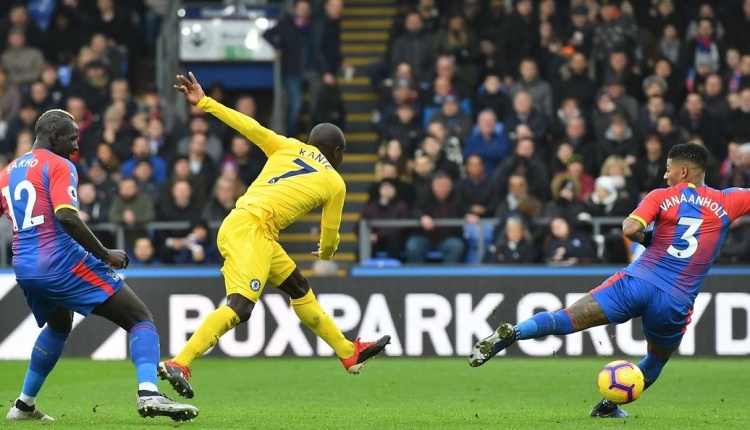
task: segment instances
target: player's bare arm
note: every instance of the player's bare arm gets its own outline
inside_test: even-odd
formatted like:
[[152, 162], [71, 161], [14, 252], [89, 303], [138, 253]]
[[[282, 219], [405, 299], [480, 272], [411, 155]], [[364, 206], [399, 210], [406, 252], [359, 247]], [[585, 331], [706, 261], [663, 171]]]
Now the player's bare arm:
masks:
[[642, 222], [632, 217], [627, 217], [623, 222], [623, 234], [630, 240], [638, 243], [643, 244], [646, 239], [646, 236], [644, 232], [645, 227]]
[[123, 250], [110, 250], [103, 246], [98, 239], [83, 221], [80, 217], [77, 211], [66, 207], [58, 209], [55, 213], [57, 219], [65, 231], [87, 251], [100, 260], [105, 262], [115, 269], [123, 269], [127, 267], [129, 263], [129, 257]]

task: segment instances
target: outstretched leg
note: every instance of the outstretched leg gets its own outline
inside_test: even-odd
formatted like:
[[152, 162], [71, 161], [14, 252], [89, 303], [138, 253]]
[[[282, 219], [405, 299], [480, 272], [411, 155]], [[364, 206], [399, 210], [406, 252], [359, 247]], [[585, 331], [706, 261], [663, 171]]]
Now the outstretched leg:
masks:
[[488, 337], [476, 343], [469, 357], [469, 364], [473, 367], [480, 366], [500, 352], [519, 340], [540, 338], [550, 335], [563, 335], [610, 323], [601, 306], [591, 294], [588, 294], [567, 308], [554, 312], [541, 312], [514, 326], [508, 323], [503, 323]]
[[46, 379], [57, 363], [65, 347], [67, 339], [71, 331], [73, 316], [72, 311], [58, 307], [53, 312], [48, 320], [46, 325], [37, 338], [33, 348], [29, 365], [25, 378], [21, 394], [6, 417], [11, 420], [52, 420], [53, 418], [37, 410], [35, 406], [36, 398]]
[[390, 341], [390, 336], [384, 336], [379, 340], [371, 342], [362, 342], [359, 338], [352, 342], [346, 338], [330, 316], [324, 311], [315, 297], [307, 278], [305, 278], [296, 266], [292, 273], [277, 287], [290, 296], [292, 306], [299, 319], [330, 346], [341, 360], [345, 368], [349, 373], [356, 374], [364, 367], [365, 362], [379, 354]]
[[129, 340], [131, 359], [136, 368], [138, 383], [138, 412], [142, 417], [168, 416], [174, 420], [179, 421], [188, 420], [194, 418], [198, 415], [198, 409], [190, 405], [176, 403], [158, 393], [157, 380], [157, 366], [159, 362], [160, 354], [159, 337], [154, 324], [152, 314], [128, 285], [124, 284], [109, 299], [95, 308], [92, 313], [107, 319], [129, 332]]

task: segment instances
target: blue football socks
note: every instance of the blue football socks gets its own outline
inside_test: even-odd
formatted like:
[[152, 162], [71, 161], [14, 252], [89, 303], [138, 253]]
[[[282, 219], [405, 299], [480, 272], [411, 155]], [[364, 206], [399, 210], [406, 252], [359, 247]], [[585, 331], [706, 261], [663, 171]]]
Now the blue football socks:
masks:
[[566, 335], [574, 332], [574, 328], [569, 316], [565, 310], [561, 310], [554, 313], [550, 312], [541, 312], [536, 314], [530, 318], [516, 325], [517, 339], [521, 340], [538, 338], [554, 334], [557, 335]]
[[153, 392], [158, 391], [157, 384], [157, 366], [159, 361], [160, 355], [159, 337], [154, 324], [150, 322], [139, 322], [132, 327], [129, 334], [129, 342], [131, 359], [135, 366], [140, 390]]
[[24, 381], [21, 398], [27, 405], [32, 406], [46, 378], [55, 366], [59, 359], [64, 349], [69, 333], [60, 333], [47, 326], [39, 334], [32, 351], [29, 367]]
[[648, 353], [637, 365], [641, 370], [644, 376], [645, 383], [644, 390], [650, 387], [656, 380], [659, 376], [668, 359], [660, 358], [652, 354]]

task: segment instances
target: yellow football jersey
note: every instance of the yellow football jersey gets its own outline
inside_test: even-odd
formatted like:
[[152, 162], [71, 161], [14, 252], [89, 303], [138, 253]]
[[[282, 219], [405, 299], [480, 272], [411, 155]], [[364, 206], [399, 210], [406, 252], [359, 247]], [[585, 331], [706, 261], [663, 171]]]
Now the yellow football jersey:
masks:
[[259, 176], [250, 186], [245, 194], [237, 200], [236, 207], [249, 210], [260, 209], [271, 213], [273, 239], [277, 239], [279, 232], [316, 207], [323, 205], [323, 214], [321, 224], [320, 259], [330, 259], [338, 246], [341, 217], [346, 191], [345, 184], [340, 175], [320, 152], [314, 146], [308, 145], [296, 139], [281, 136], [269, 129], [262, 126], [255, 120], [223, 105], [206, 96], [198, 103], [197, 107], [213, 115], [248, 138], [252, 142], [262, 149], [268, 157], [268, 161]]

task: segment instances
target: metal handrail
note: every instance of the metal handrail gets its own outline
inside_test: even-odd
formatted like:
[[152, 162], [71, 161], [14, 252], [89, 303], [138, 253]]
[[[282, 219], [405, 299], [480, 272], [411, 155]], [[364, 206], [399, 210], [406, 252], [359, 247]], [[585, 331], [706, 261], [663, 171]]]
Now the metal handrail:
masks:
[[[373, 228], [382, 227], [400, 227], [407, 228], [420, 227], [420, 223], [418, 219], [390, 219], [370, 220], [362, 219], [359, 223], [359, 260], [362, 261], [372, 258], [370, 237]], [[603, 226], [617, 226], [621, 225], [623, 221], [623, 217], [593, 217], [590, 222], [592, 229], [592, 236], [600, 236]], [[494, 229], [501, 221], [497, 218], [485, 218], [476, 224], [479, 230], [478, 250], [481, 256], [486, 246], [484, 242], [484, 229], [490, 226]], [[435, 227], [461, 227], [472, 224], [462, 218], [453, 218], [451, 219], [434, 219]], [[532, 222], [536, 225], [549, 225], [550, 218], [537, 218]]]

